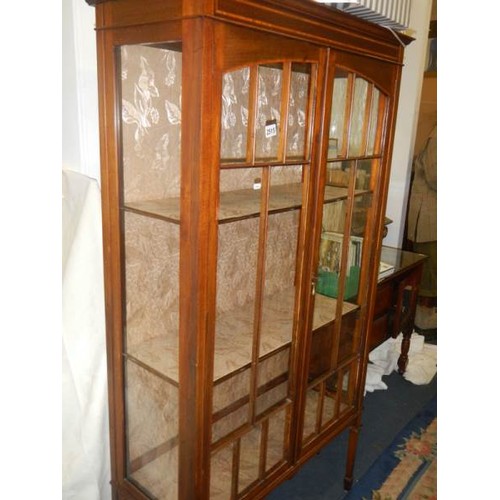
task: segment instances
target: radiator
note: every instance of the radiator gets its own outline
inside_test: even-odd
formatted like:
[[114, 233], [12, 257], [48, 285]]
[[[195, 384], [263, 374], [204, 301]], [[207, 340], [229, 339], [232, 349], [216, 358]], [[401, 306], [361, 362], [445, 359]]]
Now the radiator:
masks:
[[359, 0], [348, 2], [336, 2], [332, 0], [315, 0], [319, 2], [332, 5], [335, 4], [336, 8], [371, 22], [396, 30], [406, 30], [409, 26], [411, 4], [411, 0]]

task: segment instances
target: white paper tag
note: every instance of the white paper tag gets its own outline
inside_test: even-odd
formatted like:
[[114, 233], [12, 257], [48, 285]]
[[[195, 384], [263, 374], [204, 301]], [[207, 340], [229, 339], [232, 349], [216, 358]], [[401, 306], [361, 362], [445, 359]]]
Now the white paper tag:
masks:
[[270, 138], [277, 135], [277, 121], [275, 120], [270, 120], [266, 122], [265, 129], [265, 136], [266, 138]]

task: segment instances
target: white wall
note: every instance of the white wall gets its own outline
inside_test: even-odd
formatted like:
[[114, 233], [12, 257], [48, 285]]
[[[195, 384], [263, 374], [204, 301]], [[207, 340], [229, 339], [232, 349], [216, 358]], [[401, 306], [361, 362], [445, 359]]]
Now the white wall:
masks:
[[62, 100], [62, 156], [63, 168], [77, 171], [100, 181], [99, 162], [99, 146], [96, 45], [94, 28], [95, 9], [86, 4], [83, 0], [62, 0], [62, 81], [63, 85]]
[[423, 76], [426, 60], [429, 24], [431, 16], [432, 0], [413, 0], [410, 21], [411, 36], [416, 39], [405, 49], [404, 64], [400, 92], [399, 106], [396, 124], [395, 137], [386, 215], [394, 222], [388, 226], [388, 233], [383, 242], [384, 245], [400, 248], [403, 240], [414, 145], [416, 134]]

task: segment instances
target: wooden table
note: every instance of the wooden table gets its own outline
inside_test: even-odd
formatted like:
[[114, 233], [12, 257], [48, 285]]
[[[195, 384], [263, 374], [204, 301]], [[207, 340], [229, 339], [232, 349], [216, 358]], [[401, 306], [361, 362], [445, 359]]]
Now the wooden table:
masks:
[[372, 329], [369, 341], [370, 351], [389, 338], [396, 338], [401, 332], [403, 335], [401, 353], [398, 362], [398, 370], [400, 374], [404, 373], [407, 366], [411, 335], [413, 331], [418, 292], [424, 262], [427, 256], [394, 248], [383, 246], [381, 253], [381, 261], [394, 266], [394, 271], [379, 281], [377, 288], [377, 295]]

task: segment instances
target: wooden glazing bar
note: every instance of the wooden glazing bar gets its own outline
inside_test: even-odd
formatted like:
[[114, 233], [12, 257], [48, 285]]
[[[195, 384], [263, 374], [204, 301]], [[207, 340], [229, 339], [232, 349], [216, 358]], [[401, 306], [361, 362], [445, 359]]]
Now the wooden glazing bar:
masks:
[[237, 499], [238, 495], [239, 469], [240, 459], [241, 439], [237, 439], [233, 445], [232, 469], [231, 490], [231, 499]]
[[264, 478], [266, 470], [267, 449], [268, 445], [269, 425], [269, 420], [267, 419], [262, 422], [261, 429], [261, 435], [259, 463], [259, 479], [261, 480]]
[[362, 135], [361, 142], [360, 155], [364, 157], [366, 154], [368, 139], [368, 134], [370, 126], [371, 106], [372, 99], [373, 95], [373, 84], [368, 84], [367, 94], [366, 99], [365, 106], [365, 110], [363, 120]]
[[288, 137], [287, 138], [288, 124], [289, 104], [291, 89], [291, 62], [287, 62], [283, 64], [283, 75], [281, 99], [281, 110], [280, 112], [281, 120], [279, 136], [278, 155], [278, 161], [286, 162], [286, 149]]
[[356, 387], [355, 382], [356, 378], [352, 374], [353, 370], [351, 365], [351, 367], [349, 370], [349, 375], [348, 396], [348, 400], [350, 405], [352, 405], [354, 400], [355, 393]]
[[379, 97], [378, 109], [377, 128], [374, 144], [374, 154], [378, 157], [380, 157], [382, 146], [382, 139], [384, 136], [384, 131], [386, 124], [386, 103], [387, 99], [386, 95], [380, 92]]
[[263, 168], [262, 188], [261, 199], [261, 214], [259, 230], [259, 247], [257, 263], [256, 287], [254, 317], [253, 334], [252, 355], [250, 385], [249, 418], [250, 423], [255, 421], [255, 409], [257, 393], [257, 385], [259, 354], [264, 293], [265, 281], [265, 266], [267, 250], [267, 236], [268, 232], [270, 177], [270, 172], [269, 168]]
[[307, 160], [310, 160], [312, 151], [312, 140], [314, 128], [314, 120], [315, 116], [314, 111], [314, 105], [316, 101], [316, 97], [314, 89], [317, 89], [318, 81], [318, 64], [311, 64], [310, 81], [308, 92], [308, 103], [306, 117], [307, 128], [305, 138], [304, 158]]
[[326, 393], [326, 381], [322, 381], [320, 385], [318, 397], [317, 412], [316, 414], [315, 433], [319, 434], [321, 430], [322, 416], [323, 415], [324, 401]]
[[338, 417], [340, 412], [340, 402], [343, 395], [343, 389], [342, 385], [343, 381], [343, 375], [344, 371], [343, 369], [339, 369], [337, 375], [337, 389], [335, 402], [334, 417], [335, 421]]
[[250, 68], [250, 78], [249, 101], [248, 123], [247, 134], [247, 143], [246, 158], [250, 165], [254, 165], [255, 161], [256, 135], [256, 128], [255, 126], [257, 118], [258, 110], [258, 65], [252, 65]]

